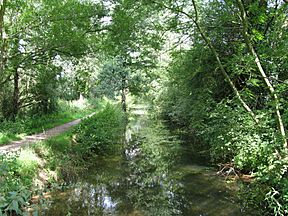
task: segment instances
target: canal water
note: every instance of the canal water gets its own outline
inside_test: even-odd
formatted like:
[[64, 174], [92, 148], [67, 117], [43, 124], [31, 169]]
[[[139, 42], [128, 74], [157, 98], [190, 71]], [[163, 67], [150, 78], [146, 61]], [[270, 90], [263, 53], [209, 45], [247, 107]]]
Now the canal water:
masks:
[[119, 155], [99, 158], [95, 158], [91, 166], [78, 176], [76, 186], [63, 191], [54, 192], [52, 195], [52, 205], [44, 212], [44, 215], [55, 216], [67, 216], [71, 215], [80, 216], [90, 215], [103, 216], [109, 215], [130, 216], [172, 216], [176, 215], [191, 216], [225, 216], [254, 215], [253, 212], [244, 211], [241, 207], [240, 203], [236, 196], [237, 188], [236, 183], [227, 183], [224, 178], [216, 175], [216, 170], [209, 167], [200, 165], [191, 160], [191, 153], [185, 142], [181, 141], [178, 136], [173, 136], [162, 124], [156, 121], [146, 120], [139, 117], [130, 126], [126, 134], [127, 141], [123, 150]]

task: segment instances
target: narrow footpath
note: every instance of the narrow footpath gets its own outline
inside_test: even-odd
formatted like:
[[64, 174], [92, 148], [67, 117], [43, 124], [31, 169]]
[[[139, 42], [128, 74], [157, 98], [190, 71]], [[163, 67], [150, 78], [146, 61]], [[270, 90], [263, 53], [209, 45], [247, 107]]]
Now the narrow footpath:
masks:
[[81, 119], [77, 119], [77, 120], [72, 121], [45, 131], [41, 133], [26, 136], [24, 139], [17, 141], [13, 141], [8, 144], [4, 146], [0, 146], [0, 154], [17, 151], [21, 148], [25, 146], [28, 146], [35, 143], [39, 141], [45, 140], [49, 138], [60, 134], [68, 130], [72, 127], [80, 123], [81, 121]]

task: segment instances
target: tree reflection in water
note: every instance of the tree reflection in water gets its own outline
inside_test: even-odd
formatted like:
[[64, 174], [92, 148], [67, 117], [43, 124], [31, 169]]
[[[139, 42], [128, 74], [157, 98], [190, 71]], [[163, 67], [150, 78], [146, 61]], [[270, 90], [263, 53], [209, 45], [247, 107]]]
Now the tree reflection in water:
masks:
[[68, 190], [63, 194], [55, 193], [51, 207], [45, 213], [45, 215], [120, 215], [145, 215], [149, 216], [192, 215], [242, 215], [239, 205], [237, 205], [233, 190], [229, 189], [222, 179], [214, 175], [215, 172], [206, 167], [193, 165], [188, 163], [186, 157], [189, 157], [184, 147], [185, 143], [181, 143], [177, 137], [171, 136], [168, 130], [163, 127], [160, 123], [155, 123], [140, 130], [137, 125], [137, 130], [132, 131], [132, 140], [125, 147], [124, 154], [120, 157], [109, 157], [96, 159], [94, 165], [81, 175], [76, 188]]

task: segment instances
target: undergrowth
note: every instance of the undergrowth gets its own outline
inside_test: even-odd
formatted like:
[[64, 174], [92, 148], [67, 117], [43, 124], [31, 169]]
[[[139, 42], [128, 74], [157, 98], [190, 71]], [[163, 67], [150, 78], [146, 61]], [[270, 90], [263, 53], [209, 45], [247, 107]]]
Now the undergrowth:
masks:
[[78, 170], [83, 169], [82, 159], [72, 146], [71, 137], [71, 131], [69, 131], [46, 141], [37, 143], [29, 148], [26, 148], [18, 152], [1, 155], [0, 171], [2, 175], [0, 178], [0, 215], [25, 215], [28, 208], [32, 208], [35, 215], [37, 215], [39, 210], [39, 205], [34, 205], [31, 201], [33, 197], [37, 196], [42, 197], [36, 202], [45, 204], [43, 196], [44, 192], [52, 190], [64, 184], [65, 180], [77, 172]]
[[123, 137], [126, 125], [125, 124], [125, 117], [119, 105], [107, 103], [105, 107], [100, 111], [92, 116], [85, 119], [77, 126], [74, 132], [75, 136], [74, 137], [78, 151], [84, 156], [101, 155], [113, 154], [112, 153], [117, 151], [120, 143], [123, 141]]
[[60, 101], [57, 112], [51, 114], [41, 115], [34, 115], [27, 117], [18, 117], [14, 122], [12, 121], [2, 120], [0, 124], [0, 145], [4, 145], [12, 141], [21, 139], [26, 135], [34, 134], [53, 127], [72, 121], [76, 119], [81, 118], [93, 112], [99, 106], [99, 103], [95, 103], [81, 102], [82, 103], [76, 102], [68, 102]]
[[[90, 164], [87, 158], [94, 156], [94, 154], [108, 154], [113, 152], [117, 144], [119, 144], [124, 132], [124, 127], [123, 114], [118, 105], [107, 104], [104, 108], [92, 116], [83, 120], [79, 127], [47, 140], [35, 144], [18, 152], [5, 154], [0, 155], [0, 173], [3, 173], [0, 177], [0, 215], [10, 216], [11, 215], [23, 215], [27, 214], [29, 208], [35, 216], [40, 212], [39, 203], [42, 209], [46, 207], [43, 196], [44, 192], [60, 188], [68, 182], [75, 182], [76, 176]], [[36, 196], [40, 197], [37, 204], [30, 201]]]

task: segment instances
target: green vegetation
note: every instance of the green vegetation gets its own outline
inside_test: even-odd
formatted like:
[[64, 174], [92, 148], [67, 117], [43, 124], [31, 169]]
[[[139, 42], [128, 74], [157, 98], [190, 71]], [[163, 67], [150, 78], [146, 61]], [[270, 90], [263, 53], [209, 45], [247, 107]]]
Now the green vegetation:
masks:
[[2, 175], [0, 180], [1, 184], [0, 194], [1, 194], [0, 206], [1, 208], [1, 215], [3, 212], [5, 216], [9, 211], [10, 213], [14, 212], [18, 214], [22, 214], [22, 207], [27, 206], [32, 194], [30, 188], [32, 185], [33, 178], [37, 175], [38, 169], [38, 159], [36, 155], [32, 151], [27, 149], [22, 151], [19, 153], [13, 153], [5, 156], [1, 155], [1, 165], [0, 167]]
[[[287, 32], [288, 18], [288, 0], [210, 0], [206, 1], [194, 0], [167, 1], [161, 0], [152, 1], [114, 0], [101, 1], [87, 0], [68, 0], [64, 1], [52, 0], [20, 0], [14, 1], [2, 0], [0, 4], [0, 145], [19, 139], [24, 135], [42, 131], [71, 120], [82, 117], [92, 112], [94, 108], [72, 108], [65, 105], [69, 101], [86, 99], [96, 106], [98, 101], [108, 98], [121, 105], [122, 111], [113, 105], [107, 105], [103, 110], [87, 119], [74, 131], [70, 141], [59, 140], [59, 146], [53, 146], [66, 155], [66, 145], [71, 145], [72, 152], [67, 153], [77, 156], [76, 162], [97, 155], [105, 155], [121, 149], [120, 137], [124, 137], [132, 101], [147, 105], [153, 118], [161, 118], [172, 128], [194, 140], [193, 149], [198, 150], [211, 165], [219, 165], [222, 175], [234, 174], [240, 179], [244, 176], [249, 179], [250, 184], [243, 184], [240, 194], [243, 198], [245, 206], [255, 206], [268, 215], [288, 215], [288, 209], [288, 158], [287, 130], [288, 126], [288, 54], [288, 36]], [[36, 152], [31, 152], [2, 156], [3, 170], [8, 180], [17, 174], [21, 180], [13, 182], [14, 186], [5, 186], [2, 193], [8, 193], [11, 188], [31, 185], [31, 179], [37, 172], [38, 162], [34, 162]], [[16, 203], [9, 204], [5, 201], [4, 209], [14, 210], [17, 215], [21, 213]], [[52, 156], [48, 151], [38, 146], [40, 154]], [[56, 155], [50, 169], [56, 169], [58, 160]], [[31, 158], [26, 162], [18, 162], [22, 158]], [[25, 201], [27, 196], [25, 191], [23, 196]], [[16, 193], [8, 195], [15, 198]], [[20, 197], [17, 203], [23, 203]]]
[[73, 169], [77, 169], [77, 163], [75, 163], [77, 157], [73, 152], [72, 145], [70, 139], [71, 135], [71, 131], [55, 137], [43, 142], [39, 142], [30, 148], [26, 148], [16, 153], [11, 153], [7, 155], [1, 155], [1, 172], [3, 175], [0, 180], [2, 186], [0, 192], [1, 197], [0, 206], [3, 215], [10, 215], [14, 213], [21, 215], [24, 213], [25, 207], [32, 207], [34, 212], [37, 212], [39, 207], [30, 203], [32, 196], [38, 195], [42, 196], [41, 194], [58, 181], [57, 185], [61, 184], [60, 180], [63, 179], [63, 175], [65, 174], [65, 170], [69, 170], [69, 174]]
[[118, 150], [119, 152], [119, 144], [123, 143], [123, 135], [125, 128], [125, 119], [121, 107], [117, 106], [107, 103], [105, 107], [100, 111], [90, 117], [83, 120], [79, 125], [74, 132], [74, 140], [78, 146], [78, 151], [84, 156], [96, 154], [97, 155], [110, 154]]
[[0, 145], [3, 145], [15, 140], [19, 140], [26, 135], [28, 135], [40, 132], [71, 121], [77, 119], [84, 117], [92, 113], [96, 109], [95, 105], [83, 104], [77, 106], [77, 102], [73, 103], [68, 103], [60, 101], [58, 110], [52, 114], [38, 115], [19, 117], [14, 121], [4, 120], [0, 125]]
[[[98, 154], [96, 155], [110, 154], [114, 151], [116, 146], [122, 138], [124, 128], [123, 126], [124, 120], [122, 112], [119, 106], [107, 103], [102, 110], [90, 117], [83, 120], [83, 122], [75, 129], [45, 141], [37, 143], [29, 148], [25, 148], [19, 152], [5, 155], [1, 155], [0, 171], [3, 175], [0, 179], [1, 188], [0, 191], [1, 198], [0, 203], [0, 208], [6, 216], [14, 213], [23, 214], [23, 207], [31, 206], [30, 201], [32, 196], [37, 194], [56, 183], [59, 185], [64, 179], [69, 180], [69, 175], [72, 175], [87, 166], [87, 155]], [[36, 212], [38, 208], [32, 205], [35, 209]], [[86, 163], [82, 160], [86, 157]], [[77, 139], [71, 139], [72, 137]]]
[[[175, 17], [178, 25], [193, 30], [197, 33], [193, 37], [193, 45], [185, 50], [174, 51], [171, 62], [168, 66], [168, 80], [163, 91], [158, 100], [161, 104], [160, 113], [164, 118], [189, 134], [197, 140], [197, 144], [205, 151], [209, 150], [212, 164], [219, 164], [224, 174], [232, 169], [240, 178], [244, 173], [254, 180], [248, 186], [244, 186], [241, 195], [244, 201], [245, 205], [262, 206], [263, 213], [274, 215], [286, 215], [288, 210], [287, 199], [287, 138], [286, 131], [288, 123], [287, 114], [287, 77], [283, 71], [288, 66], [282, 61], [288, 56], [280, 54], [287, 36], [282, 35], [283, 30], [279, 27], [287, 24], [287, 16], [281, 12], [287, 11], [287, 4], [276, 4], [269, 1], [249, 1], [243, 5], [242, 1], [212, 1], [205, 6], [194, 2], [192, 15], [186, 14], [185, 3], [176, 9], [172, 4], [162, 5], [164, 10], [169, 10], [174, 14], [180, 14], [195, 24], [195, 28], [188, 23]], [[276, 40], [275, 35], [281, 36]], [[236, 30], [239, 26], [240, 32]]]

